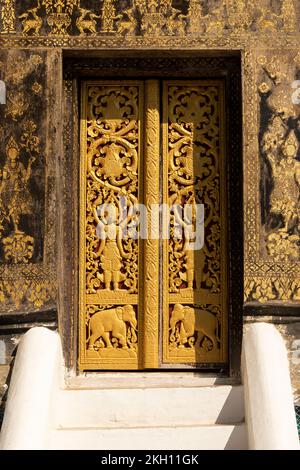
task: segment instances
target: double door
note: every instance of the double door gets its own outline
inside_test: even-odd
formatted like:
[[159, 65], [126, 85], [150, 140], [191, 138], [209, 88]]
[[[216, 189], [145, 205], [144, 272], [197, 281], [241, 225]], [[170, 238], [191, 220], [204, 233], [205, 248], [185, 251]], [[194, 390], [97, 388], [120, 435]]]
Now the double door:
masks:
[[138, 369], [219, 367], [227, 363], [227, 277], [226, 174], [224, 87], [222, 80], [146, 80], [91, 80], [82, 83], [81, 94], [79, 268], [79, 368], [83, 370], [125, 370]]

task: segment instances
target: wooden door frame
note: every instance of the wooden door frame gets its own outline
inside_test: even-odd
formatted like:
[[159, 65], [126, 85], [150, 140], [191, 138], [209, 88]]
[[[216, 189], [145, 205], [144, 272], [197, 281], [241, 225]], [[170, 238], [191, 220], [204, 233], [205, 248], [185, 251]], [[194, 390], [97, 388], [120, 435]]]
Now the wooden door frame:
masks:
[[59, 172], [62, 186], [69, 188], [68, 195], [62, 202], [59, 208], [62, 239], [60, 252], [59, 307], [59, 326], [63, 343], [63, 348], [66, 366], [72, 376], [77, 374], [78, 289], [78, 262], [79, 168], [79, 112], [80, 84], [81, 80], [92, 78], [166, 78], [209, 78], [224, 79], [226, 92], [227, 150], [228, 154], [227, 169], [227, 185], [228, 189], [227, 202], [229, 220], [228, 243], [228, 275], [229, 313], [228, 334], [229, 367], [212, 373], [216, 376], [239, 378], [243, 315], [243, 199], [242, 130], [241, 62], [239, 53], [196, 51], [177, 51], [173, 53], [161, 51], [113, 51], [94, 51], [87, 56], [80, 51], [70, 53], [65, 52], [63, 63], [63, 121], [64, 153], [60, 159]]

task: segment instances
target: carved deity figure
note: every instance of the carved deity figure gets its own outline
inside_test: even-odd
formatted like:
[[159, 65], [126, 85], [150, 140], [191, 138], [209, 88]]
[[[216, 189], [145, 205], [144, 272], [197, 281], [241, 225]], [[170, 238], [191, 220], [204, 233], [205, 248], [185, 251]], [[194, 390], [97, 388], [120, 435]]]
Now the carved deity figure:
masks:
[[128, 258], [129, 254], [124, 251], [121, 238], [122, 230], [116, 221], [116, 216], [117, 212], [116, 208], [113, 204], [109, 204], [103, 215], [105, 216], [100, 219], [96, 208], [94, 211], [95, 218], [98, 223], [98, 234], [101, 240], [98, 251], [95, 255], [96, 257], [100, 257], [100, 265], [103, 272], [103, 278], [105, 286], [105, 290], [111, 290], [111, 284], [113, 284], [113, 290], [118, 292], [120, 283], [126, 278], [121, 271], [123, 266], [122, 261], [123, 258]]
[[[196, 220], [197, 215], [196, 208], [193, 204], [192, 209], [192, 214], [185, 213], [184, 218], [180, 213], [179, 207], [176, 205], [174, 206], [175, 224], [175, 231], [179, 229], [179, 240], [174, 240], [175, 245], [174, 256], [178, 263], [182, 260], [184, 271], [179, 270], [179, 277], [188, 285], [180, 288], [186, 288], [190, 290], [194, 290], [194, 284], [196, 290], [201, 288], [201, 284], [204, 279], [205, 255], [203, 249], [199, 250], [194, 250], [195, 236], [197, 227]], [[182, 249], [180, 239], [183, 234], [184, 236], [184, 241]], [[176, 203], [180, 205], [180, 195]]]
[[32, 164], [36, 158], [30, 157], [27, 168], [19, 161], [20, 149], [13, 137], [11, 137], [6, 148], [6, 162], [3, 169], [2, 175], [2, 179], [0, 187], [0, 197], [2, 204], [2, 210], [4, 210], [6, 214], [6, 218], [12, 222], [16, 233], [20, 232], [19, 227], [21, 215], [32, 213], [32, 198], [28, 186], [28, 182], [30, 178]]
[[299, 218], [299, 198], [300, 176], [300, 163], [296, 159], [298, 148], [298, 142], [294, 132], [291, 132], [288, 138], [283, 144], [281, 148], [281, 157], [278, 162], [272, 154], [268, 156], [272, 169], [274, 184], [274, 188], [271, 195], [271, 211], [274, 213], [278, 213], [284, 218], [284, 226], [281, 230], [287, 233], [292, 222]]
[[14, 0], [3, 0], [3, 4], [1, 10], [0, 15], [2, 26], [2, 28], [1, 33], [5, 34], [10, 33], [14, 33], [15, 31], [15, 11]]

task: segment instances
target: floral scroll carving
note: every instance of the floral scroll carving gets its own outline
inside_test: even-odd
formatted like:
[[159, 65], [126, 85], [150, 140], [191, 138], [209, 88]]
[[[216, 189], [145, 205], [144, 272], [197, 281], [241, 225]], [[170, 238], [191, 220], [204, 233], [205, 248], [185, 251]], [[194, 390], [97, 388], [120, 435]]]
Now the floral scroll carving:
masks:
[[[164, 309], [170, 313], [166, 317], [164, 325], [165, 363], [176, 363], [219, 362], [226, 359], [226, 322], [227, 306], [223, 299], [226, 291], [225, 272], [221, 267], [225, 265], [224, 235], [226, 231], [223, 216], [225, 212], [225, 199], [221, 197], [221, 180], [224, 192], [225, 185], [223, 168], [225, 163], [222, 132], [220, 125], [223, 114], [223, 91], [221, 82], [215, 81], [209, 83], [192, 81], [187, 83], [171, 81], [165, 85], [164, 106], [166, 106], [164, 147], [168, 157], [165, 167], [167, 202], [171, 209], [170, 226], [170, 238], [165, 246], [165, 288], [169, 290], [165, 297]], [[204, 233], [203, 245], [195, 246], [195, 234], [200, 230], [195, 221], [201, 217], [199, 207], [204, 207], [203, 223]]]
[[85, 360], [98, 362], [102, 368], [114, 362], [116, 367], [120, 365], [117, 358], [124, 360], [129, 368], [137, 368], [137, 312], [139, 280], [139, 238], [132, 235], [131, 230], [136, 230], [135, 208], [139, 201], [139, 174], [141, 118], [140, 111], [142, 87], [137, 84], [124, 85], [118, 82], [98, 84], [92, 82], [84, 85], [85, 118], [82, 130], [82, 170], [85, 198], [82, 202], [82, 212], [85, 216], [81, 223], [82, 250], [80, 263], [84, 268], [83, 275], [85, 279], [81, 294], [86, 303], [81, 314], [85, 317], [86, 328], [84, 335], [87, 342], [83, 352]]
[[219, 201], [220, 185], [218, 156], [219, 144], [218, 89], [213, 87], [200, 87], [170, 86], [169, 91], [169, 161], [168, 194], [170, 206], [185, 204], [193, 206], [200, 204], [205, 204], [205, 226], [206, 242], [204, 248], [197, 254], [187, 247], [191, 240], [187, 239], [189, 231], [194, 233], [196, 229], [193, 219], [184, 221], [177, 213], [172, 217], [171, 229], [174, 234], [176, 224], [182, 224], [183, 240], [171, 236], [169, 251], [169, 286], [170, 292], [176, 292], [180, 289], [205, 288], [215, 293], [220, 292], [220, 214]]
[[[90, 114], [88, 118], [87, 137], [88, 142], [87, 163], [88, 172], [87, 187], [87, 291], [92, 294], [104, 288], [109, 291], [123, 289], [133, 293], [137, 293], [138, 275], [137, 259], [138, 255], [138, 241], [128, 237], [124, 238], [124, 231], [133, 215], [127, 217], [121, 225], [116, 224], [122, 211], [121, 204], [121, 197], [125, 198], [128, 205], [128, 214], [132, 213], [132, 208], [138, 201], [138, 148], [139, 144], [138, 113], [138, 87], [124, 87], [119, 88], [109, 87], [89, 87], [89, 100]], [[115, 208], [114, 213], [108, 213], [101, 218], [98, 213], [98, 207], [105, 204], [110, 204], [110, 209]]]

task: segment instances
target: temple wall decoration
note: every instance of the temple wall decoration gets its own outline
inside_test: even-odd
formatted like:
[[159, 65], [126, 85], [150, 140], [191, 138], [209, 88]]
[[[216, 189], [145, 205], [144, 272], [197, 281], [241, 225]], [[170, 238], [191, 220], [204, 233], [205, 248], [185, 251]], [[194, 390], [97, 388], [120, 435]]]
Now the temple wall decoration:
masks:
[[1, 78], [6, 82], [7, 94], [6, 105], [0, 108], [0, 124], [1, 142], [0, 165], [1, 178], [0, 185], [0, 232], [1, 236], [0, 249], [0, 290], [1, 310], [6, 312], [36, 310], [55, 305], [56, 278], [55, 271], [56, 263], [54, 249], [55, 237], [54, 216], [54, 177], [53, 164], [47, 160], [47, 118], [48, 114], [47, 103], [47, 55], [44, 51], [10, 50], [0, 52], [1, 66]]
[[299, 53], [297, 49], [282, 53], [270, 49], [256, 51], [253, 64], [256, 81], [254, 85], [257, 89], [255, 102], [256, 106], [254, 122], [256, 138], [250, 148], [252, 153], [249, 158], [259, 171], [254, 175], [251, 171], [252, 164], [248, 166], [249, 173], [246, 179], [247, 210], [245, 220], [246, 233], [245, 256], [245, 300], [263, 303], [274, 301], [299, 301], [300, 276], [299, 255], [299, 193], [299, 152], [300, 136], [299, 129], [300, 109], [297, 91], [300, 66]]
[[[1, 156], [1, 193], [9, 192], [10, 196], [2, 196], [0, 263], [6, 279], [9, 269], [21, 270], [20, 266], [43, 266], [48, 235], [45, 231], [49, 209], [45, 204], [45, 192], [54, 181], [46, 175], [46, 134], [46, 95], [49, 91], [47, 84], [47, 51], [33, 48], [70, 47], [123, 47], [125, 35], [128, 48], [148, 47], [201, 48], [206, 44], [209, 48], [238, 49], [243, 50], [244, 122], [251, 123], [245, 131], [245, 243], [245, 302], [258, 303], [284, 301], [299, 302], [299, 247], [298, 218], [299, 104], [292, 104], [292, 98], [298, 91], [291, 86], [299, 79], [299, 56], [296, 40], [300, 22], [300, 4], [292, 0], [265, 0], [259, 3], [248, 0], [185, 1], [155, 0], [147, 3], [136, 0], [108, 0], [98, 1], [70, 0], [63, 2], [55, 0], [26, 0], [20, 3], [13, 0], [0, 0], [0, 28], [2, 47], [9, 45], [16, 48], [9, 51], [1, 49], [1, 77], [7, 81], [7, 105], [1, 114], [2, 151]], [[18, 296], [30, 303], [24, 282]], [[20, 308], [23, 300], [17, 299], [5, 308]], [[43, 285], [44, 297], [50, 300], [50, 286]], [[8, 301], [8, 291], [3, 284], [1, 294]], [[43, 300], [33, 302], [35, 307], [45, 305]], [[42, 117], [37, 119], [34, 112], [42, 109]], [[15, 135], [9, 135], [8, 128], [13, 125]], [[9, 169], [13, 158], [15, 170]], [[274, 42], [278, 45], [272, 49]]]
[[172, 35], [220, 34], [226, 32], [232, 32], [240, 34], [245, 31], [253, 33], [275, 33], [280, 30], [289, 33], [299, 32], [300, 7], [296, 0], [263, 0], [259, 2], [252, 0], [188, 0], [184, 1], [176, 0], [153, 0], [146, 2], [139, 0], [34, 0], [25, 0], [21, 2], [14, 0], [1, 0], [0, 12], [1, 30], [2, 34], [20, 34], [24, 36], [60, 36], [64, 35], [73, 36], [119, 35], [123, 36]]
[[[267, 315], [267, 321], [293, 317], [294, 325], [299, 325], [298, 309], [300, 301], [299, 229], [300, 137], [300, 99], [299, 95], [300, 65], [299, 45], [300, 31], [300, 1], [294, 0], [148, 0], [0, 0], [0, 76], [7, 88], [6, 104], [0, 104], [0, 314], [6, 320], [11, 315], [22, 324], [23, 314], [37, 314], [38, 322], [42, 324], [48, 311], [71, 319], [65, 334], [66, 363], [75, 363], [68, 359], [76, 341], [78, 299], [64, 294], [74, 291], [69, 275], [79, 267], [73, 248], [78, 241], [74, 235], [79, 211], [72, 195], [70, 181], [78, 181], [78, 176], [71, 163], [71, 156], [79, 157], [72, 138], [79, 138], [76, 122], [78, 109], [72, 107], [73, 99], [79, 92], [72, 80], [62, 76], [67, 54], [83, 58], [87, 51], [105, 59], [107, 52], [116, 51], [123, 58], [130, 51], [132, 62], [147, 51], [148, 66], [152, 59], [151, 53], [171, 55], [181, 58], [187, 50], [191, 56], [207, 55], [211, 68], [217, 67], [216, 50], [220, 57], [234, 56], [241, 60], [243, 149], [243, 170], [244, 252], [243, 260], [233, 251], [244, 271], [244, 314], [254, 321], [256, 315]], [[218, 317], [222, 301], [214, 298], [218, 295], [218, 268], [212, 268], [214, 277], [202, 279], [199, 286], [195, 286], [187, 254], [182, 246], [180, 254], [185, 262], [183, 271], [177, 270], [168, 301], [170, 322], [173, 315], [187, 315], [195, 333], [187, 338], [180, 329], [184, 319], [177, 321], [173, 336], [168, 338], [170, 349], [192, 349], [194, 340], [203, 350], [220, 352], [218, 339], [223, 329]], [[135, 273], [129, 270], [127, 278], [123, 278], [127, 258], [115, 256], [121, 248], [112, 244], [114, 248], [104, 248], [97, 259], [97, 273], [90, 271], [88, 295], [97, 296], [98, 289], [104, 291], [105, 302], [98, 302], [98, 311], [88, 311], [85, 334], [90, 357], [109, 346], [105, 339], [93, 341], [91, 319], [103, 311], [113, 311], [117, 318], [125, 315], [123, 303], [112, 297], [116, 288], [127, 289], [126, 305], [133, 307], [138, 327], [142, 329], [136, 297], [139, 287]], [[176, 282], [187, 292], [190, 286], [196, 291], [210, 290], [214, 301], [177, 299]], [[133, 332], [126, 321], [126, 337], [131, 335], [129, 351], [134, 355], [138, 341], [144, 342], [140, 333]], [[207, 324], [212, 326], [203, 339], [195, 318], [208, 309]], [[146, 274], [154, 280], [147, 293], [157, 287], [158, 263], [147, 263]], [[145, 115], [145, 120], [159, 122], [159, 111], [154, 105]], [[145, 250], [146, 259], [150, 261], [157, 250], [155, 243], [147, 243]], [[148, 295], [144, 310], [150, 312], [155, 311], [155, 299]], [[151, 171], [157, 172], [150, 149], [144, 154]], [[289, 334], [297, 341], [299, 327], [289, 326]], [[102, 167], [103, 175], [119, 171], [117, 163], [112, 168]], [[117, 260], [111, 276], [107, 267], [113, 255]], [[64, 218], [70, 222], [67, 228], [61, 225]], [[152, 189], [158, 199], [158, 187]], [[231, 107], [237, 103], [232, 95]], [[137, 256], [136, 247], [132, 247], [133, 255]], [[122, 350], [122, 337], [117, 348]], [[147, 319], [151, 331], [151, 315]], [[158, 351], [149, 350], [149, 357]], [[65, 102], [72, 108], [64, 110]], [[154, 151], [159, 154], [159, 142]], [[205, 260], [207, 274], [209, 260]], [[116, 141], [115, 154], [119, 151]]]

